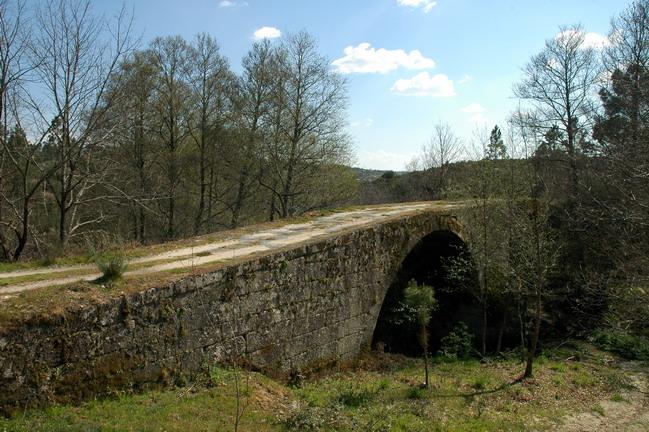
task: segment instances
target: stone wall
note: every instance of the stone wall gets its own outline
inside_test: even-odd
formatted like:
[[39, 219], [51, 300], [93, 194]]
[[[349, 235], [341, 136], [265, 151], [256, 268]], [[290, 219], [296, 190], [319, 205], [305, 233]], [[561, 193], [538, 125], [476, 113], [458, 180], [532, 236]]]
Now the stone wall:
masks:
[[296, 369], [306, 369], [325, 362], [351, 359], [370, 341], [385, 294], [407, 252], [425, 235], [439, 229], [457, 230], [457, 222], [451, 216], [420, 214], [355, 231], [185, 279], [157, 288], [118, 298], [106, 303], [66, 311], [49, 318], [34, 317], [18, 328], [0, 327], [0, 406], [6, 411], [19, 407], [78, 401], [109, 394], [116, 390], [145, 389], [189, 380], [212, 364], [242, 357], [251, 367], [273, 374], [287, 373]]

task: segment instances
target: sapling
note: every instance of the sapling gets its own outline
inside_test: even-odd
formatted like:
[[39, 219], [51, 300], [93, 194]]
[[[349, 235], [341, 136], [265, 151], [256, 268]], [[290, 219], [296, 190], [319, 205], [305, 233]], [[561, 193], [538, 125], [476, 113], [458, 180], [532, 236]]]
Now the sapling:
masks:
[[408, 307], [409, 311], [413, 314], [412, 318], [415, 320], [418, 326], [418, 339], [424, 354], [425, 380], [424, 386], [428, 389], [429, 385], [428, 352], [429, 339], [428, 328], [432, 313], [435, 309], [437, 304], [433, 287], [424, 284], [420, 285], [412, 279], [409, 283], [404, 292], [404, 302]]

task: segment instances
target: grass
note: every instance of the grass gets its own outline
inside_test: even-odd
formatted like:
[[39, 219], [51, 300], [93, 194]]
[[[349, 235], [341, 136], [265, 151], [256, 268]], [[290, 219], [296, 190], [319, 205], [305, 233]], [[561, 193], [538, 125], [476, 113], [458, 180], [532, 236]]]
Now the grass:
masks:
[[111, 283], [120, 279], [121, 279], [127, 268], [127, 263], [123, 254], [119, 253], [106, 254], [98, 255], [95, 260], [97, 267], [102, 275], [96, 282], [101, 283]]
[[[533, 379], [518, 382], [523, 365], [517, 359], [504, 359], [483, 364], [472, 360], [435, 362], [431, 370], [431, 389], [420, 388], [423, 376], [420, 360], [384, 354], [371, 354], [361, 360], [356, 367], [327, 375], [306, 379], [299, 388], [290, 388], [256, 373], [242, 373], [250, 378], [250, 404], [244, 415], [241, 431], [263, 432], [268, 431], [328, 431], [442, 431], [553, 430], [561, 417], [572, 412], [604, 412], [598, 401], [619, 398], [622, 379], [610, 380], [608, 375], [620, 375], [624, 373], [601, 362], [588, 360], [579, 362], [551, 359], [538, 367]], [[208, 385], [135, 395], [124, 395], [112, 400], [90, 402], [78, 407], [67, 406], [31, 411], [11, 420], [0, 420], [0, 431], [163, 431], [211, 431], [232, 430], [236, 404], [233, 371], [216, 369]], [[557, 375], [556, 366], [560, 361], [565, 367], [560, 374], [564, 380], [558, 385], [552, 381]], [[583, 373], [593, 374], [593, 381], [584, 384], [580, 378]]]
[[592, 411], [603, 417], [605, 416], [605, 411], [601, 404], [597, 403], [592, 407]]
[[[163, 392], [152, 392], [140, 395], [125, 396], [112, 400], [90, 402], [79, 407], [57, 407], [41, 411], [35, 411], [13, 420], [0, 420], [0, 431], [4, 430], [17, 432], [40, 431], [46, 432], [84, 431], [167, 431], [171, 432], [232, 430], [236, 408], [234, 381], [232, 373], [222, 373], [212, 384], [213, 388], [187, 388]], [[251, 379], [254, 396], [250, 407], [243, 418], [242, 430], [263, 432], [276, 430], [275, 422], [271, 414], [275, 409], [282, 410], [285, 390], [279, 385], [262, 376], [254, 374]]]
[[[37, 282], [51, 279], [53, 275], [46, 273], [15, 277], [4, 278], [0, 279], [0, 287], [9, 286], [16, 284], [20, 284], [33, 282]], [[74, 276], [78, 276], [81, 277], [85, 275], [95, 273], [97, 269], [91, 269], [90, 271], [78, 270], [73, 270], [56, 273], [56, 278], [62, 278]]]

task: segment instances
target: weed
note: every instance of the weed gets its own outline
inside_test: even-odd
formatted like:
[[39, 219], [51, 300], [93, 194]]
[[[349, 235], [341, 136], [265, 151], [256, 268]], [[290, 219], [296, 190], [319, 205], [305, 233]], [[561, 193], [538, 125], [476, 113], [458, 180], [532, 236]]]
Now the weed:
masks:
[[592, 407], [592, 411], [598, 414], [603, 417], [605, 416], [605, 412], [603, 407], [599, 404], [597, 404]]
[[426, 388], [419, 386], [415, 386], [417, 387], [412, 387], [408, 389], [406, 395], [407, 399], [415, 400], [419, 400], [424, 399], [428, 397], [428, 392]]
[[363, 388], [357, 389], [350, 384], [349, 386], [339, 393], [336, 399], [336, 402], [344, 406], [352, 408], [356, 408], [362, 406], [366, 404], [372, 400], [375, 394], [374, 392], [367, 388]]
[[284, 427], [289, 431], [304, 431], [306, 432], [319, 430], [325, 424], [324, 420], [320, 417], [317, 408], [307, 407], [297, 409], [292, 412], [288, 417], [283, 420]]
[[121, 279], [127, 268], [127, 264], [123, 254], [115, 252], [96, 255], [95, 262], [102, 275], [97, 282], [103, 283], [108, 282], [112, 282]]
[[610, 400], [614, 402], [626, 402], [626, 400], [623, 396], [618, 393], [616, 393], [611, 396]]
[[555, 363], [549, 366], [549, 368], [555, 372], [564, 373], [566, 372], [566, 368], [565, 364], [561, 363]]
[[380, 380], [379, 380], [377, 388], [380, 391], [388, 389], [390, 386], [390, 382], [388, 379], [384, 378]]
[[598, 379], [586, 371], [581, 371], [572, 378], [572, 382], [576, 385], [580, 387], [590, 387], [594, 386], [598, 384]]
[[476, 390], [482, 390], [486, 389], [490, 381], [489, 377], [485, 375], [479, 375], [473, 380], [472, 387]]

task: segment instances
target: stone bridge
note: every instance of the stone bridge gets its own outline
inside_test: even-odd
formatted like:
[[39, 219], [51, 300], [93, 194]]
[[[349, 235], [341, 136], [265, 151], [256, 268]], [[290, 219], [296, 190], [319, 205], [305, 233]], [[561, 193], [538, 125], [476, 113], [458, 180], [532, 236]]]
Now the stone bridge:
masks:
[[[384, 299], [410, 253], [426, 242], [429, 250], [447, 247], [449, 241], [461, 242], [460, 203], [439, 202], [373, 207], [315, 218], [306, 223], [248, 230], [243, 235], [235, 233], [217, 243], [193, 246], [191, 258], [177, 251], [166, 252], [168, 261], [151, 260], [152, 265], [132, 272], [123, 283], [131, 289], [106, 294], [100, 299], [68, 305], [62, 310], [34, 310], [17, 318], [1, 312], [11, 306], [17, 291], [32, 290], [18, 295], [34, 295], [48, 285], [62, 285], [46, 293], [61, 296], [81, 295], [88, 283], [70, 282], [75, 276], [58, 268], [43, 271], [47, 277], [35, 285], [20, 283], [0, 287], [0, 376], [0, 405], [3, 409], [78, 401], [108, 394], [116, 390], [147, 389], [191, 380], [212, 364], [236, 361], [263, 372], [280, 375], [352, 359], [371, 343]], [[166, 277], [150, 288], [150, 278], [167, 271]], [[137, 271], [147, 275], [149, 283], [138, 287]], [[91, 274], [79, 274], [78, 280], [97, 277]], [[188, 274], [187, 266], [190, 258], [193, 266]]]

